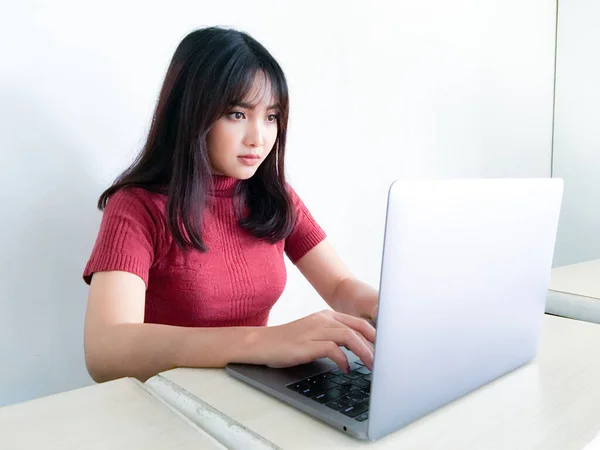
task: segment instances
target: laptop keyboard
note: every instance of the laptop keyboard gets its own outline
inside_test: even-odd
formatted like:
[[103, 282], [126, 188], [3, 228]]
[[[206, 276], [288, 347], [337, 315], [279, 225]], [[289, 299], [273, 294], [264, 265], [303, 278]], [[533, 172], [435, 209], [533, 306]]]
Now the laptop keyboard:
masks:
[[324, 373], [289, 384], [287, 387], [309, 398], [358, 421], [362, 422], [368, 419], [369, 401], [372, 375], [370, 370], [358, 361], [350, 364], [351, 372], [347, 374], [338, 369], [334, 369]]

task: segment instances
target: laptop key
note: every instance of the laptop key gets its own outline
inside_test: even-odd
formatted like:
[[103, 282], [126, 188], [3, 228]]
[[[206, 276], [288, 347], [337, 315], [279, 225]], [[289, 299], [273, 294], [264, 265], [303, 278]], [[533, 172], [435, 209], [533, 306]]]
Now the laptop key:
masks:
[[369, 398], [370, 394], [366, 394], [361, 390], [357, 390], [359, 391], [354, 391], [349, 394], [350, 395], [354, 398], [358, 398], [361, 402], [362, 401]]
[[349, 405], [353, 405], [359, 403], [364, 400], [364, 396], [358, 391], [351, 393], [341, 398], [341, 400], [349, 404]]
[[336, 400], [334, 400], [327, 403], [326, 404], [328, 407], [337, 411], [342, 410], [340, 409], [345, 409], [349, 406], [344, 402]]
[[368, 402], [362, 402], [357, 404], [349, 406], [345, 408], [340, 410], [341, 413], [348, 416], [353, 418], [367, 411], [369, 407]]
[[368, 412], [366, 412], [364, 413], [359, 415], [355, 417], [355, 420], [362, 422], [368, 419]]
[[343, 392], [347, 393], [351, 392], [353, 385], [348, 382], [338, 386], [338, 388], [342, 390]]
[[338, 384], [333, 382], [330, 380], [325, 380], [323, 381], [319, 380], [319, 381], [313, 384], [312, 387], [320, 389], [322, 391], [327, 391], [327, 390], [335, 388], [339, 386]]
[[367, 367], [360, 367], [360, 368], [355, 371], [355, 372], [360, 374], [363, 375], [368, 375], [372, 373]]
[[345, 375], [340, 375], [333, 378], [329, 380], [340, 385], [349, 381], [349, 378], [345, 377]]
[[350, 406], [356, 405], [357, 403], [361, 403], [355, 399], [346, 395], [346, 396], [341, 397], [340, 400], [346, 403]]
[[326, 376], [326, 374], [320, 374], [315, 376], [308, 378], [307, 381], [312, 384], [316, 384], [327, 379]]
[[307, 397], [312, 397], [322, 392], [323, 392], [323, 390], [315, 388], [310, 387], [306, 388], [306, 389], [298, 391], [301, 394]]
[[348, 374], [344, 374], [344, 378], [345, 377], [351, 380], [356, 379], [362, 378], [364, 376], [361, 374], [356, 372], [352, 372]]
[[304, 381], [299, 381], [301, 382], [298, 382], [287, 385], [288, 388], [298, 392], [310, 387], [309, 383], [308, 383]]
[[312, 398], [320, 403], [326, 403], [331, 401], [337, 399], [342, 396], [342, 391], [336, 388], [327, 391], [319, 394]]
[[300, 393], [303, 395], [311, 397], [327, 390], [328, 388], [323, 385], [322, 383], [320, 384], [314, 384], [311, 382], [312, 383], [308, 383], [308, 386], [298, 391]]
[[344, 384], [337, 387], [340, 389], [346, 394], [355, 391], [357, 391], [362, 390], [359, 387], [354, 385], [349, 382], [348, 382]]
[[[360, 365], [358, 361], [354, 361], [350, 363], [349, 362], [350, 371], [352, 372], [362, 367], [362, 362]], [[345, 375], [347, 375], [346, 373]]]
[[337, 368], [332, 370], [328, 373], [330, 373], [335, 376], [341, 375], [343, 372], [342, 373], [341, 369]]
[[361, 389], [365, 389], [369, 388], [370, 391], [370, 382], [364, 379], [355, 379], [357, 380], [352, 380], [350, 383], [355, 386], [356, 386]]

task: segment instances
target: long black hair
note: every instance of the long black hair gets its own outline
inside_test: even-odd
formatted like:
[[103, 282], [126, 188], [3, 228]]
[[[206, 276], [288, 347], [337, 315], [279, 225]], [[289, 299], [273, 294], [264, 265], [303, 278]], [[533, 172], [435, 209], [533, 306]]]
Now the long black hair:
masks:
[[[289, 102], [287, 83], [282, 69], [273, 57], [260, 43], [244, 32], [217, 27], [208, 27], [191, 32], [179, 44], [169, 65], [159, 96], [147, 138], [142, 150], [131, 166], [120, 175], [100, 197], [97, 207], [103, 211], [111, 195], [121, 189], [129, 187], [141, 187], [152, 192], [161, 192], [167, 195], [167, 222], [174, 239], [181, 247], [206, 251], [200, 226], [209, 191], [213, 182], [206, 141], [207, 135], [214, 123], [235, 105], [241, 103], [251, 89], [256, 75], [263, 73], [279, 105], [276, 140], [272, 151], [250, 179], [239, 181], [233, 198], [239, 200], [236, 209], [240, 225], [255, 236], [274, 243], [290, 235], [295, 219], [290, 193], [286, 189], [284, 161]], [[245, 214], [240, 213], [245, 204]]]

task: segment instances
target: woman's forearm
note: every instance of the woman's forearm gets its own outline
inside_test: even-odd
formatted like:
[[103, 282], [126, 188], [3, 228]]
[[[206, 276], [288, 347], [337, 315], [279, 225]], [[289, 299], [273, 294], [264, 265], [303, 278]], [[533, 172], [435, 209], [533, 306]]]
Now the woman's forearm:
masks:
[[378, 291], [369, 285], [355, 278], [346, 278], [339, 283], [333, 295], [331, 303], [334, 310], [343, 313], [372, 320], [376, 318], [372, 316], [374, 307], [378, 304]]
[[262, 327], [190, 328], [156, 324], [121, 324], [108, 326], [98, 330], [86, 330], [85, 345], [86, 366], [94, 381], [101, 382], [123, 377], [134, 377], [143, 381], [161, 372], [178, 367], [222, 367], [231, 362], [242, 362], [251, 363], [256, 350], [256, 341]]

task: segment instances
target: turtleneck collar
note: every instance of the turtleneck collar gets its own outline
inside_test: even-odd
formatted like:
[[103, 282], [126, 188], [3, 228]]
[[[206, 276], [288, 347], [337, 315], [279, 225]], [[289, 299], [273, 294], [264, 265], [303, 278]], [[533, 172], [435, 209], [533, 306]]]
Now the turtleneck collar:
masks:
[[233, 197], [236, 188], [240, 181], [238, 179], [230, 177], [218, 175], [213, 175], [213, 180], [214, 188], [209, 191], [210, 195], [217, 197]]

